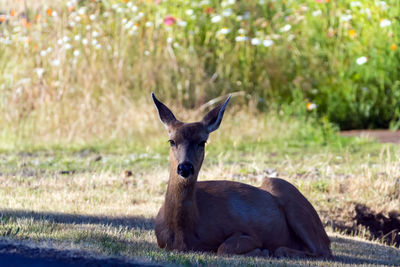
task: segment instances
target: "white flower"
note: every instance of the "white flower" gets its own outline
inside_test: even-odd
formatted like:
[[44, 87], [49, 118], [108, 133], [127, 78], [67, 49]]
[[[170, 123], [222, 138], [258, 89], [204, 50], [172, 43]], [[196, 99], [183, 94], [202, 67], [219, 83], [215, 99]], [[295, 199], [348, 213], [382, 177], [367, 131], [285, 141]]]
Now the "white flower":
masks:
[[50, 64], [53, 66], [59, 66], [60, 65], [60, 61], [57, 59], [53, 59], [55, 60], [50, 61]]
[[182, 27], [186, 27], [187, 26], [187, 22], [183, 20], [179, 20], [177, 21], [177, 25], [178, 25]]
[[211, 20], [212, 23], [217, 23], [221, 21], [222, 17], [220, 15], [216, 15], [212, 17]]
[[73, 53], [74, 56], [77, 57], [80, 55], [80, 51], [78, 50], [74, 50]]
[[323, 13], [322, 12], [321, 10], [317, 10], [312, 12], [312, 16], [319, 16]]
[[53, 51], [52, 47], [48, 47], [46, 51], [47, 53], [51, 53]]
[[150, 52], [147, 50], [145, 50], [144, 53], [146, 56], [150, 55]]
[[231, 30], [228, 28], [224, 28], [220, 29], [217, 33], [218, 34], [226, 35], [226, 34], [230, 33]]
[[131, 9], [132, 12], [137, 12], [138, 11], [138, 7], [136, 6], [132, 6]]
[[273, 45], [274, 43], [272, 40], [268, 39], [267, 39], [263, 41], [263, 45], [266, 47], [269, 47]]
[[382, 8], [382, 10], [387, 10], [389, 7], [385, 1], [379, 1], [376, 5]]
[[350, 3], [350, 6], [353, 7], [361, 7], [362, 5], [360, 1], [354, 1]]
[[96, 19], [96, 15], [95, 14], [91, 14], [89, 17], [90, 21], [91, 19], [92, 21]]
[[70, 41], [70, 38], [66, 36], [64, 36], [62, 40], [64, 41], [62, 42], [66, 42], [65, 43]]
[[287, 38], [287, 39], [289, 42], [293, 40], [295, 37], [295, 35], [294, 34], [290, 34]]
[[57, 17], [58, 15], [56, 11], [54, 11], [51, 13], [52, 17]]
[[358, 65], [362, 65], [366, 63], [368, 61], [367, 57], [363, 56], [358, 58], [357, 58], [356, 62]]
[[342, 15], [340, 18], [341, 21], [346, 22], [350, 21], [352, 19], [352, 15], [348, 14], [349, 15], [344, 14], [346, 15]]
[[259, 2], [257, 2], [261, 5], [263, 5], [267, 2], [264, 0], [259, 0]]
[[243, 20], [243, 16], [242, 15], [238, 15], [236, 18], [237, 21], [242, 21]]
[[232, 15], [233, 13], [232, 9], [229, 8], [225, 9], [222, 13], [222, 14], [224, 17], [228, 17]]
[[71, 21], [70, 20], [69, 25], [71, 28], [75, 27], [75, 22]]
[[35, 68], [34, 70], [40, 79], [41, 78], [42, 78], [44, 71], [44, 69], [42, 68]]
[[169, 44], [173, 42], [173, 38], [172, 37], [168, 37], [167, 39], [167, 43], [169, 43]]
[[64, 46], [65, 49], [68, 50], [72, 49], [72, 45], [68, 43], [67, 42]]
[[91, 25], [87, 25], [85, 28], [87, 28], [85, 29], [89, 31], [91, 29]]
[[95, 48], [99, 50], [100, 49], [102, 48], [101, 44], [96, 44]]
[[252, 38], [251, 40], [251, 44], [254, 45], [258, 46], [259, 45], [261, 44], [261, 40], [257, 38]]
[[58, 45], [60, 45], [64, 42], [63, 41], [62, 39], [58, 39], [57, 42]]
[[380, 22], [380, 27], [382, 28], [387, 27], [391, 25], [391, 21], [387, 19], [382, 19]]
[[45, 50], [41, 50], [40, 52], [40, 56], [45, 57], [47, 55], [47, 51]]
[[146, 27], [152, 27], [153, 25], [154, 24], [150, 21], [147, 21], [145, 24]]
[[190, 16], [194, 14], [194, 11], [191, 9], [187, 9], [189, 10], [186, 10], [185, 14], [186, 12], [186, 15]]
[[79, 34], [75, 36], [74, 39], [76, 41], [80, 41], [81, 39], [81, 34], [80, 36]]
[[313, 110], [317, 108], [317, 105], [314, 103], [307, 103], [307, 108], [309, 111]]
[[76, 16], [75, 18], [74, 16], [74, 20], [77, 22], [80, 22], [81, 21], [81, 17], [80, 16]]
[[86, 8], [85, 7], [81, 7], [80, 9], [79, 7], [78, 14], [80, 15], [84, 15], [86, 11]]
[[92, 32], [92, 37], [96, 38], [97, 37], [100, 35], [99, 32], [95, 31]]
[[291, 25], [290, 24], [286, 24], [285, 26], [280, 29], [280, 32], [287, 32], [291, 29]]
[[87, 45], [88, 43], [88, 41], [85, 37], [83, 40], [82, 38], [82, 43], [83, 45]]
[[237, 36], [236, 38], [235, 36], [235, 41], [238, 42], [243, 42], [248, 40], [248, 37], [244, 36]]
[[98, 44], [98, 41], [95, 39], [92, 40], [92, 45], [94, 46]]

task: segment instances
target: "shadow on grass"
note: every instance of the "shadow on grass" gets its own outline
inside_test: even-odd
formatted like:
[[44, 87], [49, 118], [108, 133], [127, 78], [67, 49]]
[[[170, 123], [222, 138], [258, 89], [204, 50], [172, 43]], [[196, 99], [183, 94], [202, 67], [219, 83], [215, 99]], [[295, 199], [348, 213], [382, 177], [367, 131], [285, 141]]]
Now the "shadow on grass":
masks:
[[357, 240], [349, 239], [341, 237], [330, 237], [332, 243], [336, 243], [336, 248], [333, 252], [335, 257], [329, 261], [340, 263], [355, 264], [383, 265], [398, 266], [400, 263], [400, 250], [395, 248], [383, 245]]
[[58, 223], [73, 224], [98, 224], [116, 226], [125, 226], [131, 228], [138, 228], [146, 230], [150, 230], [154, 229], [154, 223], [153, 219], [135, 216], [118, 216], [114, 217], [112, 216], [90, 215], [75, 214], [52, 212], [41, 212], [26, 210], [15, 210], [7, 209], [5, 210], [0, 210], [0, 217], [6, 217], [21, 218], [39, 220], [46, 220]]

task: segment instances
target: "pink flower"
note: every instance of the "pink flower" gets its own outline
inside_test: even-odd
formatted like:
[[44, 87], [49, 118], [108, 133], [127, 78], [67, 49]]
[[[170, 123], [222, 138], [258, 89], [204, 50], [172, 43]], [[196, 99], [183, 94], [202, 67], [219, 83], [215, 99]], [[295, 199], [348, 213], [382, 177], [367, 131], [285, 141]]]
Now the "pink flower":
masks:
[[172, 16], [168, 16], [164, 18], [164, 24], [168, 26], [171, 26], [175, 24], [176, 22], [176, 18], [175, 18]]

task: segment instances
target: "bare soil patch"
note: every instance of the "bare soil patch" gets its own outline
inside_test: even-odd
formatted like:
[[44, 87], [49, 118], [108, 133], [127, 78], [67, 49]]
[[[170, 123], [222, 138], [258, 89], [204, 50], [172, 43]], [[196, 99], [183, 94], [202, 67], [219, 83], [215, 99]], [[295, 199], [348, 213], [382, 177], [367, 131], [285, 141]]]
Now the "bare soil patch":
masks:
[[344, 136], [355, 137], [363, 137], [375, 139], [382, 143], [391, 143], [400, 144], [400, 131], [380, 130], [349, 130], [347, 131], [342, 131], [341, 130], [340, 135]]

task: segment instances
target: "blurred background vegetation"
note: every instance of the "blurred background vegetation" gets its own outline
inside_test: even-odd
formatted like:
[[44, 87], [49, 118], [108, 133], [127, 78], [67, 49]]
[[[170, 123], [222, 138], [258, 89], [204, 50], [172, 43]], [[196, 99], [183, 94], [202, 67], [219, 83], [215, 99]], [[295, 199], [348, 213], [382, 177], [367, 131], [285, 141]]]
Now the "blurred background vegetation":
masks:
[[0, 133], [5, 147], [14, 147], [28, 140], [37, 144], [80, 143], [119, 139], [140, 136], [145, 137], [154, 126], [152, 122], [155, 117], [149, 94], [154, 91], [160, 99], [182, 111], [187, 109], [202, 111], [208, 107], [207, 101], [235, 92], [234, 110], [244, 109], [270, 116], [296, 117], [303, 123], [315, 122], [324, 129], [387, 128], [397, 129], [400, 125], [399, 24], [400, 2], [395, 0], [381, 1], [352, 1], [306, 0], [200, 1], [166, 0], [130, 1], [126, 0], [14, 1], [1, 0], [0, 5], [0, 98]]

